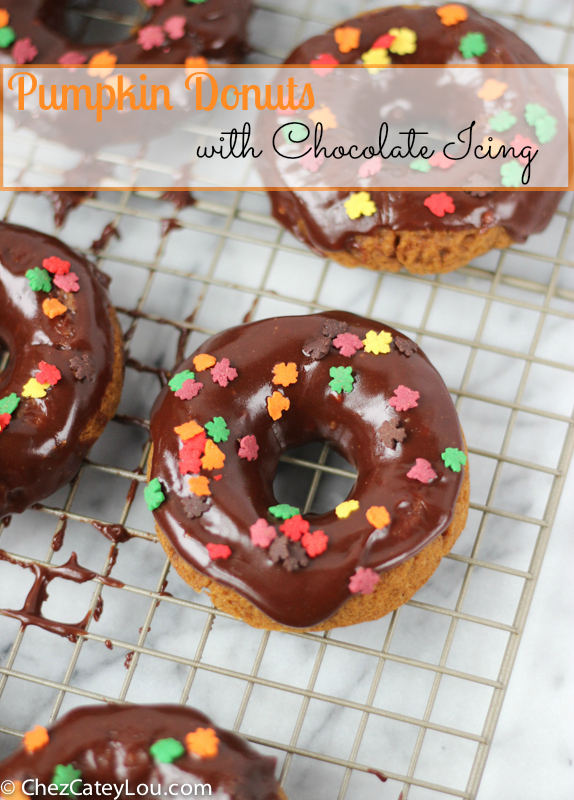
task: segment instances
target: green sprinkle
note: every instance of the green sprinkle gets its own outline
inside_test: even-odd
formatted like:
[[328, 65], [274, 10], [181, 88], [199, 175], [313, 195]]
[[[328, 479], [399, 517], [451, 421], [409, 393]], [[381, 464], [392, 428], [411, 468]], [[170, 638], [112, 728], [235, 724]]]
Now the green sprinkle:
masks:
[[546, 108], [537, 103], [528, 103], [525, 107], [525, 119], [529, 125], [534, 126], [538, 120], [548, 116], [548, 112]]
[[432, 165], [426, 159], [420, 158], [410, 163], [409, 168], [415, 170], [425, 173], [429, 172], [432, 168]]
[[229, 439], [230, 432], [223, 417], [217, 416], [219, 417], [214, 417], [212, 421], [205, 424], [205, 428], [207, 431], [209, 436], [217, 443], [221, 442], [225, 442]]
[[185, 754], [185, 748], [181, 742], [173, 738], [167, 738], [156, 741], [150, 748], [150, 753], [156, 762], [165, 763], [172, 763]]
[[[58, 764], [55, 769], [51, 784], [57, 786], [60, 790], [60, 794], [72, 795], [76, 796], [81, 794], [81, 771], [76, 769], [70, 764], [66, 765]], [[76, 780], [80, 783], [73, 786], [71, 786]]]
[[30, 286], [33, 291], [40, 291], [47, 292], [51, 291], [52, 285], [50, 276], [47, 270], [37, 267], [28, 270], [25, 274]]
[[344, 392], [348, 393], [352, 391], [354, 382], [354, 379], [352, 375], [352, 366], [344, 367], [331, 367], [329, 372], [332, 379], [329, 383], [329, 385], [335, 392], [340, 393]]
[[501, 176], [501, 182], [504, 187], [522, 187], [522, 179], [524, 168], [518, 161], [513, 160], [508, 163], [502, 165], [500, 170]]
[[195, 377], [195, 373], [189, 370], [186, 370], [176, 374], [169, 382], [169, 386], [172, 391], [175, 392], [181, 389], [186, 380], [193, 380]]
[[457, 473], [461, 471], [461, 467], [467, 464], [467, 457], [465, 453], [456, 448], [447, 447], [441, 455], [441, 457], [444, 462], [446, 467]]
[[20, 402], [20, 397], [15, 393], [13, 393], [0, 400], [0, 414], [12, 414], [18, 406]]
[[15, 41], [16, 37], [15, 31], [10, 26], [6, 26], [0, 29], [0, 48], [7, 48]]
[[503, 132], [511, 128], [517, 122], [517, 118], [505, 110], [502, 110], [488, 120], [489, 127], [497, 132]]
[[459, 50], [465, 59], [482, 56], [487, 51], [488, 47], [484, 35], [479, 32], [470, 32], [461, 38], [459, 45]]
[[206, 0], [187, 0], [188, 3], [196, 4], [200, 4], [206, 2]]
[[557, 124], [557, 120], [550, 115], [549, 115], [537, 120], [534, 124], [535, 132], [539, 142], [543, 144], [547, 143], [553, 139], [556, 133]]
[[159, 480], [160, 479], [154, 478], [146, 487], [144, 491], [144, 498], [149, 510], [152, 511], [158, 508], [166, 499]]
[[288, 123], [282, 127], [282, 135], [287, 143], [299, 143], [306, 140], [308, 133], [308, 129], [303, 123], [297, 122], [291, 122], [293, 123]]
[[299, 509], [288, 504], [279, 504], [274, 506], [273, 506], [268, 509], [271, 514], [276, 517], [285, 520], [289, 519], [294, 516], [301, 514]]

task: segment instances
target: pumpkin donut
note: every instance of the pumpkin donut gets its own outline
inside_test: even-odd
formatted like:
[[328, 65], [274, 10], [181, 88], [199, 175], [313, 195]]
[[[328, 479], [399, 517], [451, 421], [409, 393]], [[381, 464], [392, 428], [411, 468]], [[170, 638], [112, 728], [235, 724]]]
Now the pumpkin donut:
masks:
[[[109, 796], [115, 797], [122, 786], [137, 796], [145, 796], [152, 786], [156, 797], [159, 784], [165, 797], [214, 796], [236, 800], [288, 800], [274, 777], [276, 759], [260, 755], [239, 736], [214, 725], [208, 717], [192, 708], [174, 705], [124, 706], [98, 705], [77, 708], [65, 715], [48, 729], [38, 726], [25, 734], [21, 747], [0, 765], [0, 797], [4, 800], [22, 800], [28, 796], [43, 796], [47, 793], [75, 795], [88, 794], [88, 789], [108, 784], [113, 787]], [[71, 791], [59, 791], [66, 783]], [[36, 780], [42, 789], [35, 791]], [[14, 787], [9, 794], [5, 789]]]
[[[208, 339], [199, 351], [182, 363], [153, 406], [151, 424], [153, 450], [150, 456], [146, 500], [155, 517], [158, 536], [177, 571], [197, 592], [205, 588], [216, 606], [258, 628], [322, 630], [378, 618], [403, 604], [426, 582], [462, 531], [467, 515], [469, 491], [466, 450], [456, 411], [444, 382], [415, 343], [388, 326], [338, 311], [308, 316], [269, 319], [233, 328]], [[301, 516], [299, 509], [276, 501], [272, 487], [280, 456], [288, 449], [312, 441], [327, 442], [357, 468], [357, 480], [347, 499], [327, 514]]]
[[0, 518], [22, 511], [56, 491], [74, 476], [84, 458], [114, 414], [119, 403], [123, 381], [123, 335], [107, 293], [108, 280], [96, 267], [55, 238], [17, 225], [0, 222], [0, 342], [8, 356], [7, 366], [0, 374]]

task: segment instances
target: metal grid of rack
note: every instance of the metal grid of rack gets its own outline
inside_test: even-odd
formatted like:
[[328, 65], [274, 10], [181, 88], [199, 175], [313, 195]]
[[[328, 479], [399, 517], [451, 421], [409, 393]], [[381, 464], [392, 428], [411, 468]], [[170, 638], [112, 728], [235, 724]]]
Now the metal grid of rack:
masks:
[[[53, 580], [46, 615], [67, 621], [91, 613], [87, 634], [75, 643], [0, 616], [0, 745], [7, 753], [30, 724], [53, 719], [76, 704], [99, 701], [147, 702], [166, 701], [195, 704], [279, 759], [281, 781], [290, 797], [404, 799], [476, 797], [574, 447], [574, 362], [565, 345], [574, 323], [574, 248], [571, 197], [566, 197], [547, 232], [507, 251], [491, 253], [451, 275], [422, 277], [350, 271], [312, 255], [271, 220], [265, 196], [254, 192], [199, 195], [197, 205], [177, 212], [149, 193], [102, 193], [79, 208], [59, 235], [83, 251], [110, 221], [122, 237], [110, 240], [97, 261], [113, 278], [112, 293], [124, 329], [128, 351], [126, 383], [121, 408], [69, 489], [0, 530], [0, 546], [26, 563], [62, 563], [73, 548], [84, 565], [104, 575], [110, 568], [125, 587], [113, 589], [94, 580], [84, 588]], [[143, 503], [142, 473], [148, 453], [146, 421], [159, 386], [158, 375], [216, 331], [240, 322], [278, 314], [305, 313], [338, 306], [395, 324], [419, 342], [446, 378], [467, 435], [473, 489], [467, 530], [431, 580], [410, 602], [384, 620], [322, 634], [257, 632], [217, 610], [178, 579], [155, 540], [152, 520]], [[281, 59], [293, 44], [339, 19], [379, 3], [299, 1], [289, 5], [270, 2], [256, 3], [253, 61]], [[351, 472], [326, 449], [289, 455], [285, 468], [308, 474], [305, 509], [339, 500]], [[574, 27], [574, 8], [564, 2], [559, 24], [537, 16], [525, 1], [506, 5], [501, 20], [522, 34], [543, 28], [561, 36], [558, 61], [567, 61]], [[46, 229], [51, 225], [46, 198], [18, 193], [4, 197], [4, 219]], [[0, 584], [9, 590], [11, 608], [27, 593], [23, 569], [0, 563]], [[123, 524], [134, 538], [116, 547], [92, 529], [92, 522]], [[51, 538], [65, 527], [64, 547], [55, 553]], [[543, 388], [550, 382], [563, 388], [550, 402]], [[384, 773], [388, 780], [380, 784], [372, 771]], [[174, 216], [177, 226], [161, 223]]]

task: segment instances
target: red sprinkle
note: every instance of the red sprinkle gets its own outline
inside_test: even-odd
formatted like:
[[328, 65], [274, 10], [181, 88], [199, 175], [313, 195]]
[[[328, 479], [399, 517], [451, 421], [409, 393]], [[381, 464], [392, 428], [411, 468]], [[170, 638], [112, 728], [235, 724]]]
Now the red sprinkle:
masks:
[[299, 514], [288, 519], [280, 526], [280, 530], [290, 539], [293, 541], [299, 541], [304, 534], [308, 533], [309, 529], [309, 523]]
[[62, 376], [58, 368], [43, 361], [39, 362], [39, 371], [35, 376], [35, 378], [40, 385], [49, 384], [52, 386], [58, 383]]
[[435, 216], [442, 217], [447, 213], [454, 213], [455, 209], [454, 203], [451, 197], [444, 192], [432, 194], [424, 200], [424, 204]]
[[388, 49], [394, 41], [396, 37], [388, 33], [379, 37], [372, 45], [372, 49]]
[[70, 270], [71, 263], [63, 260], [56, 256], [52, 256], [43, 260], [43, 267], [52, 273], [58, 275], [62, 275], [67, 274]]
[[11, 414], [5, 413], [1, 414], [0, 415], [0, 433], [8, 426], [11, 420]]
[[186, 450], [186, 445], [180, 450], [179, 470], [182, 475], [191, 474], [195, 475], [199, 474], [201, 467], [200, 453], [196, 450]]
[[327, 549], [328, 541], [328, 536], [321, 530], [317, 530], [313, 532], [306, 532], [302, 537], [301, 542], [309, 557], [313, 558], [323, 553]]
[[220, 481], [223, 477], [223, 475], [221, 474], [219, 474], [211, 477], [215, 481]]
[[310, 61], [310, 65], [312, 66], [315, 73], [320, 76], [325, 76], [331, 73], [340, 62], [333, 56], [327, 53], [323, 53]]
[[257, 459], [258, 455], [259, 446], [254, 435], [249, 435], [244, 437], [240, 441], [238, 453], [239, 458], [244, 458], [250, 461]]
[[232, 551], [229, 546], [225, 545], [212, 543], [208, 543], [206, 546], [209, 554], [212, 560], [222, 559], [226, 559], [230, 556]]
[[191, 438], [186, 441], [184, 447], [189, 449], [190, 451], [193, 450], [200, 454], [200, 455], [204, 453], [206, 442], [207, 437], [203, 430], [202, 432]]

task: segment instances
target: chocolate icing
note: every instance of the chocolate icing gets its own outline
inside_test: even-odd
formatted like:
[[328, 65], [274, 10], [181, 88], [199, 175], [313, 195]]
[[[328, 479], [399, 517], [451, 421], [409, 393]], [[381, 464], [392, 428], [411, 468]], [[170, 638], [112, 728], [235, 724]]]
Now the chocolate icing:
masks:
[[[348, 582], [358, 566], [383, 572], [409, 559], [449, 527], [463, 474], [444, 468], [440, 455], [447, 446], [465, 450], [456, 411], [443, 381], [420, 349], [407, 357], [393, 346], [389, 354], [376, 356], [363, 350], [346, 359], [333, 348], [319, 361], [302, 353], [303, 343], [320, 334], [330, 319], [347, 323], [349, 331], [364, 339], [368, 330], [397, 332], [386, 325], [338, 311], [308, 316], [275, 318], [233, 328], [208, 339], [198, 352], [229, 359], [239, 376], [224, 389], [213, 381], [208, 371], [195, 374], [205, 386], [193, 400], [183, 401], [165, 386], [152, 408], [151, 431], [154, 446], [151, 477], [159, 479], [167, 499], [154, 513], [159, 525], [179, 555], [195, 569], [240, 594], [281, 625], [298, 628], [310, 627], [331, 617], [350, 597]], [[312, 530], [321, 529], [330, 537], [326, 552], [310, 560], [308, 567], [291, 573], [272, 563], [269, 551], [251, 544], [249, 527], [262, 517], [278, 527], [279, 521], [267, 512], [277, 502], [273, 493], [273, 481], [282, 452], [309, 441], [326, 441], [358, 469], [358, 477], [349, 497], [360, 502], [360, 510], [340, 520], [334, 510], [322, 515], [306, 515]], [[220, 481], [210, 480], [211, 506], [199, 518], [189, 519], [182, 503], [190, 494], [187, 478], [179, 474], [179, 438], [173, 428], [193, 419], [202, 426], [216, 416], [223, 416], [230, 431], [229, 441], [217, 444], [227, 457]], [[384, 446], [377, 434], [382, 424], [396, 415], [388, 403], [399, 383], [420, 392], [418, 407], [398, 414], [407, 436], [392, 449]], [[276, 423], [271, 420], [265, 401], [278, 387], [272, 383], [274, 364], [294, 361], [300, 374], [297, 383], [281, 390], [292, 405]], [[352, 392], [338, 395], [329, 388], [331, 366], [351, 366], [355, 380]], [[429, 486], [405, 477], [417, 458], [426, 458], [439, 476]], [[364, 516], [369, 506], [386, 506], [393, 522], [382, 532], [375, 532]], [[238, 457], [238, 439], [255, 434], [260, 449], [256, 461]], [[206, 548], [207, 543], [227, 544], [233, 552], [228, 559], [211, 561]], [[178, 368], [194, 370], [191, 356]]]
[[240, 61], [245, 51], [246, 24], [251, 8], [251, 0], [210, 0], [197, 4], [181, 0], [166, 0], [162, 5], [149, 8], [149, 18], [145, 20], [145, 25], [163, 26], [166, 20], [175, 15], [186, 17], [185, 35], [176, 41], [166, 37], [165, 46], [144, 50], [137, 42], [137, 30], [122, 42], [111, 44], [101, 43], [93, 45], [80, 44], [68, 38], [65, 33], [65, 23], [66, 3], [61, 0], [3, 0], [3, 6], [10, 14], [10, 25], [14, 30], [18, 39], [30, 37], [38, 52], [32, 63], [56, 65], [61, 57], [70, 51], [79, 52], [88, 58], [105, 49], [117, 57], [117, 64], [183, 64], [187, 57], [203, 56], [210, 60], [232, 63]]
[[[28, 753], [22, 746], [0, 765], [0, 780], [23, 781], [36, 777], [41, 785], [50, 784], [57, 764], [70, 765], [81, 771], [84, 785], [94, 785], [96, 781], [119, 785], [128, 780], [130, 791], [135, 793], [139, 784], [162, 785], [167, 794], [167, 786], [198, 783], [211, 784], [211, 794], [235, 800], [279, 800], [279, 788], [274, 776], [276, 762], [274, 758], [262, 756], [237, 735], [215, 726], [207, 716], [192, 708], [179, 706], [107, 706], [99, 705], [74, 709], [49, 728], [49, 744], [34, 753]], [[200, 758], [187, 752], [172, 764], [156, 763], [148, 750], [158, 740], [172, 738], [184, 744], [186, 735], [200, 728], [213, 728], [219, 740], [218, 753], [214, 758]]]
[[[112, 380], [114, 360], [114, 331], [109, 311], [109, 298], [94, 266], [57, 239], [20, 226], [0, 222], [0, 339], [11, 353], [8, 367], [0, 377], [0, 399], [14, 392], [20, 396], [24, 385], [36, 373], [40, 360], [55, 365], [63, 377], [42, 399], [22, 398], [8, 426], [0, 435], [0, 516], [24, 511], [29, 506], [53, 493], [72, 478], [95, 440], [95, 436], [86, 436], [86, 429], [98, 413], [107, 389]], [[49, 256], [56, 256], [71, 263], [71, 270], [77, 274], [80, 287], [78, 292], [67, 294], [55, 288], [49, 293], [32, 291], [25, 276], [27, 270], [38, 266]], [[70, 359], [89, 353], [95, 366], [93, 380], [77, 380], [71, 369]], [[42, 303], [48, 297], [57, 297], [69, 307], [67, 313], [50, 320], [42, 311]]]
[[[405, 231], [431, 230], [442, 231], [484, 230], [501, 225], [516, 242], [524, 242], [530, 234], [540, 232], [546, 227], [557, 207], [563, 192], [507, 191], [490, 193], [482, 197], [470, 192], [450, 192], [457, 211], [438, 218], [423, 205], [424, 192], [371, 192], [371, 198], [378, 208], [374, 216], [351, 220], [342, 205], [351, 192], [307, 192], [269, 191], [274, 217], [290, 231], [318, 253], [352, 250], [355, 234], [372, 235], [380, 230]], [[303, 43], [288, 56], [285, 63], [308, 64], [319, 55], [327, 53], [334, 56], [340, 63], [360, 63], [360, 55], [371, 48], [376, 39], [393, 27], [408, 27], [417, 33], [416, 53], [398, 56], [389, 52], [393, 63], [412, 64], [539, 64], [543, 63], [533, 50], [512, 32], [466, 5], [469, 19], [454, 26], [443, 26], [434, 7], [396, 7], [379, 9], [340, 24], [361, 29], [360, 47], [346, 54], [340, 52], [334, 38], [334, 28]], [[470, 32], [483, 32], [488, 45], [488, 51], [480, 58], [463, 59], [458, 49], [461, 37]], [[540, 102], [547, 103], [548, 98], [541, 98]]]

